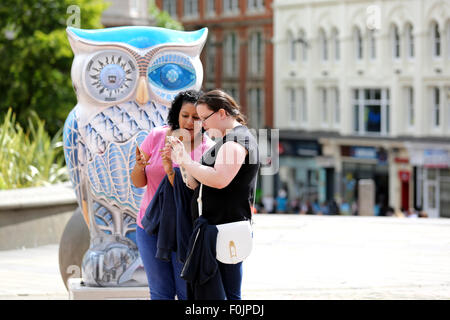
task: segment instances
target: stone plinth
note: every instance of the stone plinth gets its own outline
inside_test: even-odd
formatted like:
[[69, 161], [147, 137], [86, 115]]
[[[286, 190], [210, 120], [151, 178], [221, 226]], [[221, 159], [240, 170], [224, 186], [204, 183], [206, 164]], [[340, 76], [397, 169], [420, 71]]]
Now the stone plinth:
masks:
[[72, 278], [68, 280], [69, 299], [72, 300], [146, 300], [150, 299], [148, 287], [90, 287], [83, 285], [80, 278]]

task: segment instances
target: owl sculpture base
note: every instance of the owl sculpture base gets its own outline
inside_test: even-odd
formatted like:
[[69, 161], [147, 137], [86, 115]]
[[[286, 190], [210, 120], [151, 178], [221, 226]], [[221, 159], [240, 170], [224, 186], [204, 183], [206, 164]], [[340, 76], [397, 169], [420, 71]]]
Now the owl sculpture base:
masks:
[[[147, 286], [147, 280], [136, 242], [136, 220], [145, 188], [135, 188], [131, 181], [131, 172], [135, 164], [135, 146], [141, 144], [152, 128], [166, 124], [167, 114], [174, 96], [184, 90], [201, 89], [203, 70], [199, 57], [207, 36], [207, 28], [190, 32], [176, 31], [153, 27], [119, 27], [96, 30], [67, 29], [68, 36], [74, 55], [71, 75], [78, 102], [66, 119], [63, 134], [65, 159], [83, 218], [89, 230], [89, 247], [82, 258], [81, 277], [87, 286]], [[60, 243], [67, 247], [67, 242], [76, 241], [76, 234]], [[70, 254], [70, 251], [60, 249], [61, 254]]]

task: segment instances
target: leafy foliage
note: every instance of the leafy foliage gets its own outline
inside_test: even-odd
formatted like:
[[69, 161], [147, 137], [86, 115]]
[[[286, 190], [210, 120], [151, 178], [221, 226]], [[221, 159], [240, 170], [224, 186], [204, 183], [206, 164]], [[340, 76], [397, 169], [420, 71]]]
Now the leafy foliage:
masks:
[[68, 173], [64, 161], [62, 139], [62, 130], [59, 130], [55, 136], [51, 138], [45, 129], [45, 122], [39, 119], [36, 113], [32, 111], [28, 123], [28, 129], [26, 132], [20, 124], [16, 122], [16, 115], [9, 108], [0, 127], [0, 189], [6, 189], [36, 186], [40, 186], [68, 180]]
[[17, 115], [17, 119], [23, 126], [27, 125], [28, 119], [34, 112], [47, 123], [47, 129], [53, 136], [63, 125], [66, 117], [76, 103], [76, 97], [72, 86], [70, 74], [73, 56], [65, 30], [72, 14], [67, 9], [72, 5], [79, 6], [80, 20], [80, 28], [101, 28], [100, 20], [102, 11], [108, 6], [101, 0], [1, 0], [0, 5], [0, 75], [0, 121], [4, 117], [8, 109], [12, 108]]

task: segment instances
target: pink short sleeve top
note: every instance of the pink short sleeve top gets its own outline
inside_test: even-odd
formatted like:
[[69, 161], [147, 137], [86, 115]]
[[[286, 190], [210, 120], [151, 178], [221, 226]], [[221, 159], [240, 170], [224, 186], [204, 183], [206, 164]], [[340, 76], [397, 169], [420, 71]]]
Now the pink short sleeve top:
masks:
[[[140, 146], [142, 151], [149, 155], [149, 163], [146, 167], [145, 170], [147, 181], [146, 190], [141, 201], [140, 209], [136, 221], [139, 227], [143, 228], [141, 221], [149, 204], [151, 201], [159, 185], [166, 174], [162, 164], [162, 159], [159, 150], [163, 148], [165, 144], [165, 136], [169, 126], [168, 125], [153, 128]], [[204, 136], [202, 143], [198, 147], [191, 151], [191, 158], [195, 161], [200, 161], [202, 156], [208, 149], [214, 145], [214, 142], [208, 137]], [[173, 167], [179, 167], [174, 162]]]

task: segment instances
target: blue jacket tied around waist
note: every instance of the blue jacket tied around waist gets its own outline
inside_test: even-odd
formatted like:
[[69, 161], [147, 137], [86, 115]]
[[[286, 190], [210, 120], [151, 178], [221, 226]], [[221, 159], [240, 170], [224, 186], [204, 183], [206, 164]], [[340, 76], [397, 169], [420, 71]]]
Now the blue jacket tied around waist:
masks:
[[188, 242], [192, 233], [191, 202], [193, 191], [186, 186], [183, 182], [179, 168], [174, 168], [175, 174], [173, 187], [170, 183], [167, 176], [164, 177], [157, 189], [154, 196], [146, 210], [144, 217], [142, 219], [142, 225], [147, 233], [151, 235], [157, 235], [157, 248], [156, 257], [165, 261], [170, 261], [171, 252], [175, 251], [179, 262], [184, 263], [186, 259]]

